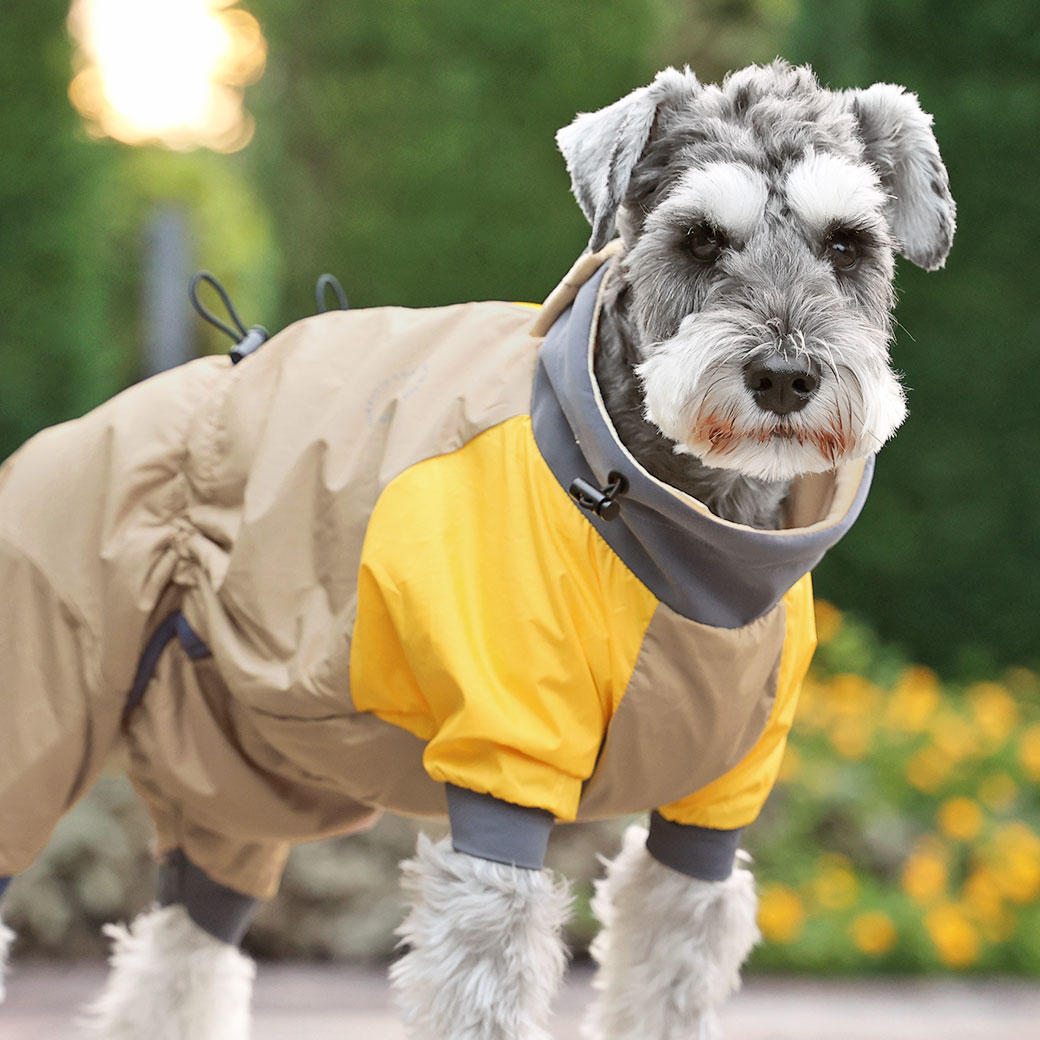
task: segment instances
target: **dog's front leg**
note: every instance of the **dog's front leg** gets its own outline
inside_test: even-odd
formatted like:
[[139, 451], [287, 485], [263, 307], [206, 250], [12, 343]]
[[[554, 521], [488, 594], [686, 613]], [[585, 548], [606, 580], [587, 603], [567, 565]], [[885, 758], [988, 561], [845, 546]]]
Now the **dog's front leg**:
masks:
[[255, 963], [237, 949], [258, 902], [213, 881], [177, 849], [167, 856], [160, 871], [159, 892], [160, 906], [138, 916], [130, 926], [106, 925], [104, 931], [113, 941], [108, 980], [100, 997], [88, 1008], [82, 1023], [87, 1036], [102, 1040], [248, 1040], [250, 1034], [252, 985], [255, 974]]
[[[606, 878], [597, 883], [593, 908], [603, 927], [590, 949], [599, 967], [594, 985], [600, 992], [585, 1024], [585, 1035], [592, 1040], [715, 1040], [719, 1035], [716, 1009], [740, 986], [740, 966], [760, 935], [755, 921], [757, 904], [752, 873], [739, 863], [721, 880], [693, 877], [659, 861], [648, 850], [646, 828], [629, 827], [620, 855], [608, 866]], [[715, 869], [704, 873], [723, 873], [728, 867], [720, 861], [733, 856], [731, 851], [713, 856]]]
[[168, 906], [142, 914], [129, 927], [109, 925], [104, 930], [113, 940], [110, 972], [104, 991], [88, 1010], [83, 1025], [86, 1036], [104, 1040], [248, 1040], [250, 1027], [250, 1004], [255, 965], [235, 947], [213, 937], [193, 923], [183, 906]]
[[[15, 933], [4, 925], [2, 917], [0, 917], [0, 1004], [5, 1000], [5, 983], [4, 979], [7, 972], [7, 965], [9, 950], [15, 939]], [[0, 877], [0, 900], [2, 897], [10, 879], [5, 877]]]
[[492, 861], [459, 849], [469, 846], [453, 812], [454, 847], [450, 839], [435, 843], [420, 835], [416, 856], [402, 865], [404, 889], [410, 901], [410, 911], [398, 932], [409, 951], [390, 969], [393, 989], [410, 1034], [416, 1040], [547, 1040], [545, 1029], [551, 999], [559, 984], [567, 960], [560, 932], [571, 906], [568, 888], [544, 870]]

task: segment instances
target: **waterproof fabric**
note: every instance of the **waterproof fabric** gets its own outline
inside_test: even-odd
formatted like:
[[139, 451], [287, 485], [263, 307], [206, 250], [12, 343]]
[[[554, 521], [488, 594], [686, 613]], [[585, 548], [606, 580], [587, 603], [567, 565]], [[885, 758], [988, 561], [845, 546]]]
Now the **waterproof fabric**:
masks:
[[[572, 821], [656, 808], [667, 821], [731, 830], [753, 820], [773, 785], [814, 641], [809, 567], [859, 513], [871, 469], [861, 461], [806, 485], [791, 499], [792, 528], [760, 533], [714, 518], [702, 505], [654, 481], [623, 451], [598, 403], [568, 415], [571, 390], [587, 399], [603, 257], [581, 261], [538, 315], [525, 305], [483, 303], [416, 311], [393, 308], [323, 314], [290, 327], [236, 367], [224, 358], [204, 358], [135, 386], [81, 419], [40, 433], [0, 470], [0, 875], [15, 874], [31, 862], [60, 816], [97, 776], [122, 728], [130, 754], [130, 775], [156, 820], [162, 850], [180, 849], [214, 881], [259, 899], [273, 895], [290, 843], [364, 828], [379, 807], [412, 814], [443, 814], [446, 783]], [[604, 458], [582, 455], [584, 445], [601, 454], [607, 443], [632, 478], [631, 506], [617, 538], [566, 493], [575, 450], [584, 475], [600, 479]], [[713, 621], [658, 580], [642, 558], [668, 566], [687, 527], [699, 545], [689, 556], [725, 560], [711, 596], [730, 613]], [[164, 648], [140, 704], [122, 726], [123, 709], [148, 638], [176, 610], [212, 653], [192, 658], [177, 639]], [[769, 582], [737, 580], [742, 545]], [[670, 531], [662, 549], [651, 529]]]

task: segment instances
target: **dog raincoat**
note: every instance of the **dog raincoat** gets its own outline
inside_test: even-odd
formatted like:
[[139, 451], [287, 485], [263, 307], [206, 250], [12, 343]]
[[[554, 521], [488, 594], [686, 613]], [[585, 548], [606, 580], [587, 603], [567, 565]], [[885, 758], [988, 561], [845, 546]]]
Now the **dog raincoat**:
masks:
[[775, 781], [800, 684], [815, 645], [809, 570], [858, 516], [869, 484], [871, 459], [797, 482], [785, 530], [761, 531], [725, 521], [645, 472], [620, 444], [603, 408], [591, 370], [601, 289], [611, 263], [587, 256], [542, 307], [490, 302], [421, 310], [386, 308], [323, 314], [294, 324], [236, 366], [220, 356], [201, 359], [134, 386], [86, 416], [38, 434], [0, 469], [0, 877], [24, 869], [44, 845], [55, 822], [96, 777], [120, 733], [126, 738], [130, 775], [157, 823], [161, 850], [178, 850], [219, 884], [259, 899], [273, 895], [290, 843], [358, 830], [379, 807], [410, 814], [441, 814], [455, 791], [459, 826], [488, 858], [506, 858], [467, 807], [507, 804], [565, 822], [653, 809], [662, 824], [730, 835], [755, 818]]

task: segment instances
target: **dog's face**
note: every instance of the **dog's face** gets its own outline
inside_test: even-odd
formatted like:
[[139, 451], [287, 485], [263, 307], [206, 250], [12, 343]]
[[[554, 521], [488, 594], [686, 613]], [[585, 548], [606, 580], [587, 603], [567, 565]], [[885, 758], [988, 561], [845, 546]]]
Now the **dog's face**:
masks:
[[620, 273], [631, 298], [646, 415], [680, 451], [693, 453], [707, 465], [773, 481], [830, 469], [843, 460], [874, 453], [906, 417], [904, 394], [889, 359], [895, 251], [930, 270], [943, 265], [953, 236], [954, 206], [930, 125], [914, 96], [888, 84], [839, 94], [820, 88], [810, 71], [780, 63], [731, 75], [720, 87], [701, 85], [691, 73], [666, 70], [651, 84], [598, 113], [580, 116], [558, 135], [579, 202], [593, 225], [592, 250], [603, 246], [617, 225], [627, 248]]

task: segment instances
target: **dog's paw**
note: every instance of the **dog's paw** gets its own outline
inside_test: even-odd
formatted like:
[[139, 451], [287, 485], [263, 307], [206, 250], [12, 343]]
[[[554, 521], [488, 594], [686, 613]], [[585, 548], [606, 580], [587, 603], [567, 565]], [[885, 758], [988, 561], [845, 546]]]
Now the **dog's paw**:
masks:
[[608, 867], [606, 877], [597, 883], [592, 908], [603, 926], [589, 950], [599, 967], [595, 984], [600, 993], [585, 1022], [584, 1035], [591, 1040], [641, 1040], [646, 1036], [690, 1040], [719, 1040], [717, 1010], [740, 985], [740, 966], [759, 936], [755, 920], [757, 902], [747, 857], [738, 853], [738, 864], [726, 880], [712, 881], [693, 879], [660, 863], [646, 849], [646, 830], [632, 826], [626, 834], [623, 849]]
[[248, 1040], [250, 1029], [250, 1004], [255, 965], [237, 949], [210, 936], [192, 922], [182, 906], [170, 906], [140, 915], [129, 927], [110, 925], [103, 930], [113, 941], [110, 974], [102, 995], [88, 1008], [81, 1024], [86, 1036], [106, 1040]]
[[15, 933], [0, 922], [0, 1004], [4, 1001], [6, 993], [4, 980], [8, 970], [8, 955], [15, 938]]

